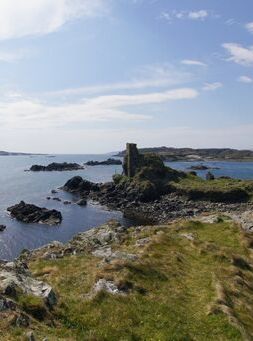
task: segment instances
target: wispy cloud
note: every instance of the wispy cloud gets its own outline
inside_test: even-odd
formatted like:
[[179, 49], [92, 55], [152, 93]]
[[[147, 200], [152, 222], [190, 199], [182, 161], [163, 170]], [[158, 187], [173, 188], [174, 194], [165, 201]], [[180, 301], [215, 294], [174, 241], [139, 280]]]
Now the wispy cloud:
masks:
[[238, 64], [246, 66], [250, 66], [253, 65], [253, 46], [248, 47], [244, 47], [239, 44], [235, 43], [226, 43], [222, 45], [224, 46], [223, 47], [229, 52], [230, 56], [228, 59], [228, 61], [232, 61]]
[[203, 21], [209, 17], [210, 15], [210, 14], [207, 10], [201, 9], [203, 10], [191, 11], [179, 11], [175, 10], [171, 12], [165, 12], [167, 11], [162, 12], [160, 17], [163, 19], [170, 21], [171, 21], [174, 19], [185, 19], [197, 21]]
[[42, 35], [57, 31], [68, 22], [83, 17], [92, 17], [104, 14], [108, 9], [108, 5], [109, 1], [103, 0], [24, 0], [0, 0], [0, 40], [3, 40], [17, 38], [28, 36]]
[[89, 95], [99, 93], [105, 93], [114, 91], [133, 90], [141, 90], [151, 88], [162, 88], [186, 83], [193, 79], [193, 74], [184, 71], [172, 65], [166, 64], [162, 64], [160, 65], [154, 65], [144, 66], [138, 69], [134, 74], [131, 80], [123, 82], [110, 83], [91, 86], [87, 86], [75, 88], [70, 88], [61, 90], [44, 94], [51, 97], [62, 96]]
[[214, 91], [224, 86], [223, 85], [221, 82], [215, 82], [213, 83], [205, 83], [203, 87], [203, 90], [206, 91]]
[[240, 76], [238, 79], [239, 82], [245, 83], [250, 84], [248, 83], [253, 83], [253, 79], [251, 77], [247, 76]]
[[[65, 126], [71, 124], [78, 124], [86, 122], [100, 122], [113, 121], [111, 122], [126, 120], [124, 121], [134, 120], [132, 121], [146, 120], [151, 118], [151, 116], [138, 113], [138, 107], [148, 104], [158, 104], [173, 101], [193, 99], [198, 96], [198, 92], [190, 88], [180, 88], [172, 90], [134, 95], [115, 95], [99, 96], [68, 103], [69, 104], [51, 105], [46, 103], [32, 98], [19, 97], [0, 103], [0, 120], [2, 126], [14, 128], [33, 128], [59, 126]], [[136, 112], [134, 114], [128, 111], [128, 107], [134, 107]]]
[[251, 23], [247, 23], [246, 26], [245, 26], [248, 31], [253, 34], [253, 22], [249, 22]]
[[200, 61], [196, 60], [191, 60], [185, 59], [187, 60], [182, 60], [181, 63], [185, 65], [194, 66], [206, 66], [208, 65]]

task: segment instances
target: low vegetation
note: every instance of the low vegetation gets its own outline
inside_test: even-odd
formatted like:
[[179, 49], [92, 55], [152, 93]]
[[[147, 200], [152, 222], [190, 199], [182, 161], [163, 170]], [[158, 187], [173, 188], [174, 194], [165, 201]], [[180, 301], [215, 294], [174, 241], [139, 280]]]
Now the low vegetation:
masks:
[[[112, 249], [138, 256], [133, 260], [116, 258], [106, 262], [88, 253], [79, 254], [53, 260], [34, 259], [29, 266], [34, 276], [49, 283], [56, 290], [59, 300], [57, 306], [48, 314], [41, 301], [30, 297], [21, 297], [19, 302], [28, 314], [32, 315], [32, 327], [39, 341], [46, 337], [50, 340], [253, 340], [253, 279], [251, 251], [249, 247], [252, 243], [252, 235], [245, 235], [231, 220], [218, 216], [211, 224], [198, 221], [181, 221], [169, 225], [129, 229], [120, 244], [111, 244]], [[24, 330], [21, 328], [7, 329], [6, 321], [2, 320], [0, 324], [2, 340], [23, 340]], [[111, 281], [124, 291], [124, 294], [112, 294], [105, 291], [94, 292], [94, 285], [101, 279]]]
[[187, 177], [179, 179], [181, 180], [171, 184], [171, 190], [176, 192], [180, 194], [186, 195], [188, 199], [195, 200], [207, 200], [217, 202], [242, 202], [251, 200], [253, 195], [253, 181], [249, 180], [225, 179], [222, 178], [213, 180], [205, 180], [197, 176], [191, 175], [187, 175]]

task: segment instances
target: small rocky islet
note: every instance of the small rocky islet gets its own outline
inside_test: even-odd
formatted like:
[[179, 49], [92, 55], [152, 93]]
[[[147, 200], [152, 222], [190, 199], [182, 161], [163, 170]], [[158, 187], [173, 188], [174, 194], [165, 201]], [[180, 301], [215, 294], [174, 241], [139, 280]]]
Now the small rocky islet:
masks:
[[7, 211], [10, 213], [11, 217], [12, 217], [24, 223], [36, 223], [50, 225], [56, 225], [60, 224], [62, 220], [62, 213], [56, 210], [50, 210], [46, 208], [42, 208], [32, 204], [28, 204], [23, 201], [20, 202], [20, 203], [13, 206], [7, 208]]
[[75, 163], [66, 163], [68, 162], [59, 163], [53, 162], [46, 166], [40, 165], [32, 165], [29, 170], [33, 172], [39, 172], [46, 171], [50, 172], [55, 171], [72, 171], [81, 170], [85, 168], [79, 164]]

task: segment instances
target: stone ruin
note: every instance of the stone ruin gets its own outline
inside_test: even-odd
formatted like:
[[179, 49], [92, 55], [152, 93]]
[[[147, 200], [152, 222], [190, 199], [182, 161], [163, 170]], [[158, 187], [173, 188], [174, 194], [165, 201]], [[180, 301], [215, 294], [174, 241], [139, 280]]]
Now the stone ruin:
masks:
[[124, 175], [130, 178], [135, 176], [137, 169], [140, 165], [141, 160], [141, 156], [138, 151], [137, 146], [137, 144], [131, 143], [127, 143], [126, 148], [126, 156], [125, 154], [123, 165]]

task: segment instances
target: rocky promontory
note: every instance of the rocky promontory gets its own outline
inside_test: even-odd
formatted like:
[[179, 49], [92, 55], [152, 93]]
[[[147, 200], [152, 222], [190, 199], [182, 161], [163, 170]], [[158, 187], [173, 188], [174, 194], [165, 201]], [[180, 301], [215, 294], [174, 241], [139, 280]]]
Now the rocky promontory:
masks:
[[228, 178], [208, 178], [205, 180], [199, 177], [195, 174], [191, 174], [175, 170], [165, 166], [162, 160], [159, 156], [151, 154], [140, 155], [134, 145], [132, 153], [126, 155], [123, 164], [123, 174], [117, 174], [113, 177], [113, 181], [102, 184], [95, 184], [88, 181], [79, 176], [71, 178], [63, 187], [64, 190], [72, 193], [79, 194], [81, 198], [87, 198], [98, 202], [112, 209], [120, 210], [130, 217], [137, 217], [138, 221], [163, 222], [182, 217], [190, 217], [205, 211], [216, 211], [220, 212], [225, 211], [241, 211], [252, 208], [253, 186], [253, 181], [246, 181]]
[[79, 164], [75, 163], [69, 163], [65, 162], [61, 163], [55, 163], [55, 162], [46, 166], [40, 165], [32, 165], [30, 169], [30, 171], [34, 172], [49, 171], [74, 171], [84, 169], [84, 167]]
[[54, 210], [50, 210], [46, 208], [41, 208], [37, 206], [32, 204], [28, 204], [23, 201], [22, 200], [19, 204], [12, 206], [7, 209], [8, 212], [10, 212], [10, 215], [19, 221], [26, 223], [37, 223], [49, 225], [55, 225], [60, 224], [62, 220], [62, 216], [60, 211]]

